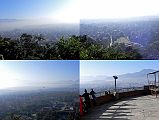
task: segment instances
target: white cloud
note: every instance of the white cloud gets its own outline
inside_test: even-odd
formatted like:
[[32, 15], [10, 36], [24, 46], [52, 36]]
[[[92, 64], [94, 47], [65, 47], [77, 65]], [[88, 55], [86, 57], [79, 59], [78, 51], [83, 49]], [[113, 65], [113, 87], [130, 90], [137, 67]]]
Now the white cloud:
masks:
[[20, 81], [18, 80], [21, 79], [21, 75], [4, 67], [1, 66], [0, 71], [0, 89], [4, 89], [12, 87], [17, 87], [21, 85]]

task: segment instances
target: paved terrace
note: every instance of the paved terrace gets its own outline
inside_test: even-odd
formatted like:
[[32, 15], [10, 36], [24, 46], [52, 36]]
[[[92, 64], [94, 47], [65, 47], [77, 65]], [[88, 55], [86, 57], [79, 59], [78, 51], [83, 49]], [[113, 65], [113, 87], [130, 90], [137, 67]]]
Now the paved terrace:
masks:
[[159, 96], [157, 99], [156, 97], [151, 95], [147, 95], [147, 96], [136, 97], [132, 98], [128, 98], [117, 101], [112, 102], [104, 104], [105, 105], [98, 106], [93, 109], [91, 109], [87, 115], [82, 118], [82, 120], [159, 120]]

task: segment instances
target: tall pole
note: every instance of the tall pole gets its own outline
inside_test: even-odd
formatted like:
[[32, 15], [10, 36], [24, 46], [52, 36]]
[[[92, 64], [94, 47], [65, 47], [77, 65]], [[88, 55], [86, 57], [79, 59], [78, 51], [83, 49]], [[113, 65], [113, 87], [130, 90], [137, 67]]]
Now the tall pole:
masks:
[[115, 93], [116, 91], [116, 78], [115, 80]]
[[115, 81], [115, 93], [116, 91], [116, 80], [119, 78], [117, 76], [113, 76], [113, 77]]

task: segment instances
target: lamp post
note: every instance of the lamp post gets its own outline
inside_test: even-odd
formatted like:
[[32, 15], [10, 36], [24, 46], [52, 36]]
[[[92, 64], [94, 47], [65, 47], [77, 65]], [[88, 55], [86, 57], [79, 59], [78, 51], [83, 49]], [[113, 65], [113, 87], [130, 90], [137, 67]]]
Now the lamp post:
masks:
[[119, 78], [117, 76], [113, 76], [113, 77], [115, 80], [115, 93], [116, 91], [116, 80]]

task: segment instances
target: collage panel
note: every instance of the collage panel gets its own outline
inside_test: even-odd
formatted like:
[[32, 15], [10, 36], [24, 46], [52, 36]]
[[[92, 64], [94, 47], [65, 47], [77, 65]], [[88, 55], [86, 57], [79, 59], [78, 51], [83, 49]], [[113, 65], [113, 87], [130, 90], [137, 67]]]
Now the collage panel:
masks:
[[81, 5], [80, 14], [81, 12], [80, 21], [80, 34], [82, 37], [82, 52], [80, 52], [80, 59], [83, 60], [91, 59], [96, 60], [155, 60], [159, 59], [159, 30], [159, 11], [158, 6], [159, 2], [156, 0], [150, 1], [152, 0], [117, 0], [119, 1], [113, 0], [81, 0]]
[[79, 61], [0, 61], [0, 74], [1, 72], [0, 79], [0, 119], [3, 120], [75, 120], [79, 119]]
[[80, 62], [80, 110], [81, 120], [110, 120], [108, 119], [115, 120], [133, 120], [152, 119], [157, 120], [159, 116], [158, 113], [159, 106], [158, 108], [159, 99], [158, 95], [159, 91], [159, 60], [135, 60], [137, 61], [131, 60], [130, 61], [124, 60], [117, 60], [111, 61], [107, 60], [99, 61], [96, 60], [92, 61], [84, 60]]
[[114, 0], [47, 0], [21, 0], [23, 1], [15, 0], [1, 0], [0, 11], [3, 11], [0, 17], [0, 59], [9, 60], [46, 60], [96, 60], [132, 60], [159, 59], [159, 28], [158, 30], [159, 23], [158, 12], [159, 12], [157, 0], [150, 1], [150, 0], [138, 2], [137, 0], [129, 0], [129, 3], [125, 0], [116, 1]]
[[0, 9], [1, 13], [0, 18], [0, 59], [9, 60], [79, 60], [79, 24], [78, 9], [79, 5], [78, 4], [79, 0], [0, 0]]

